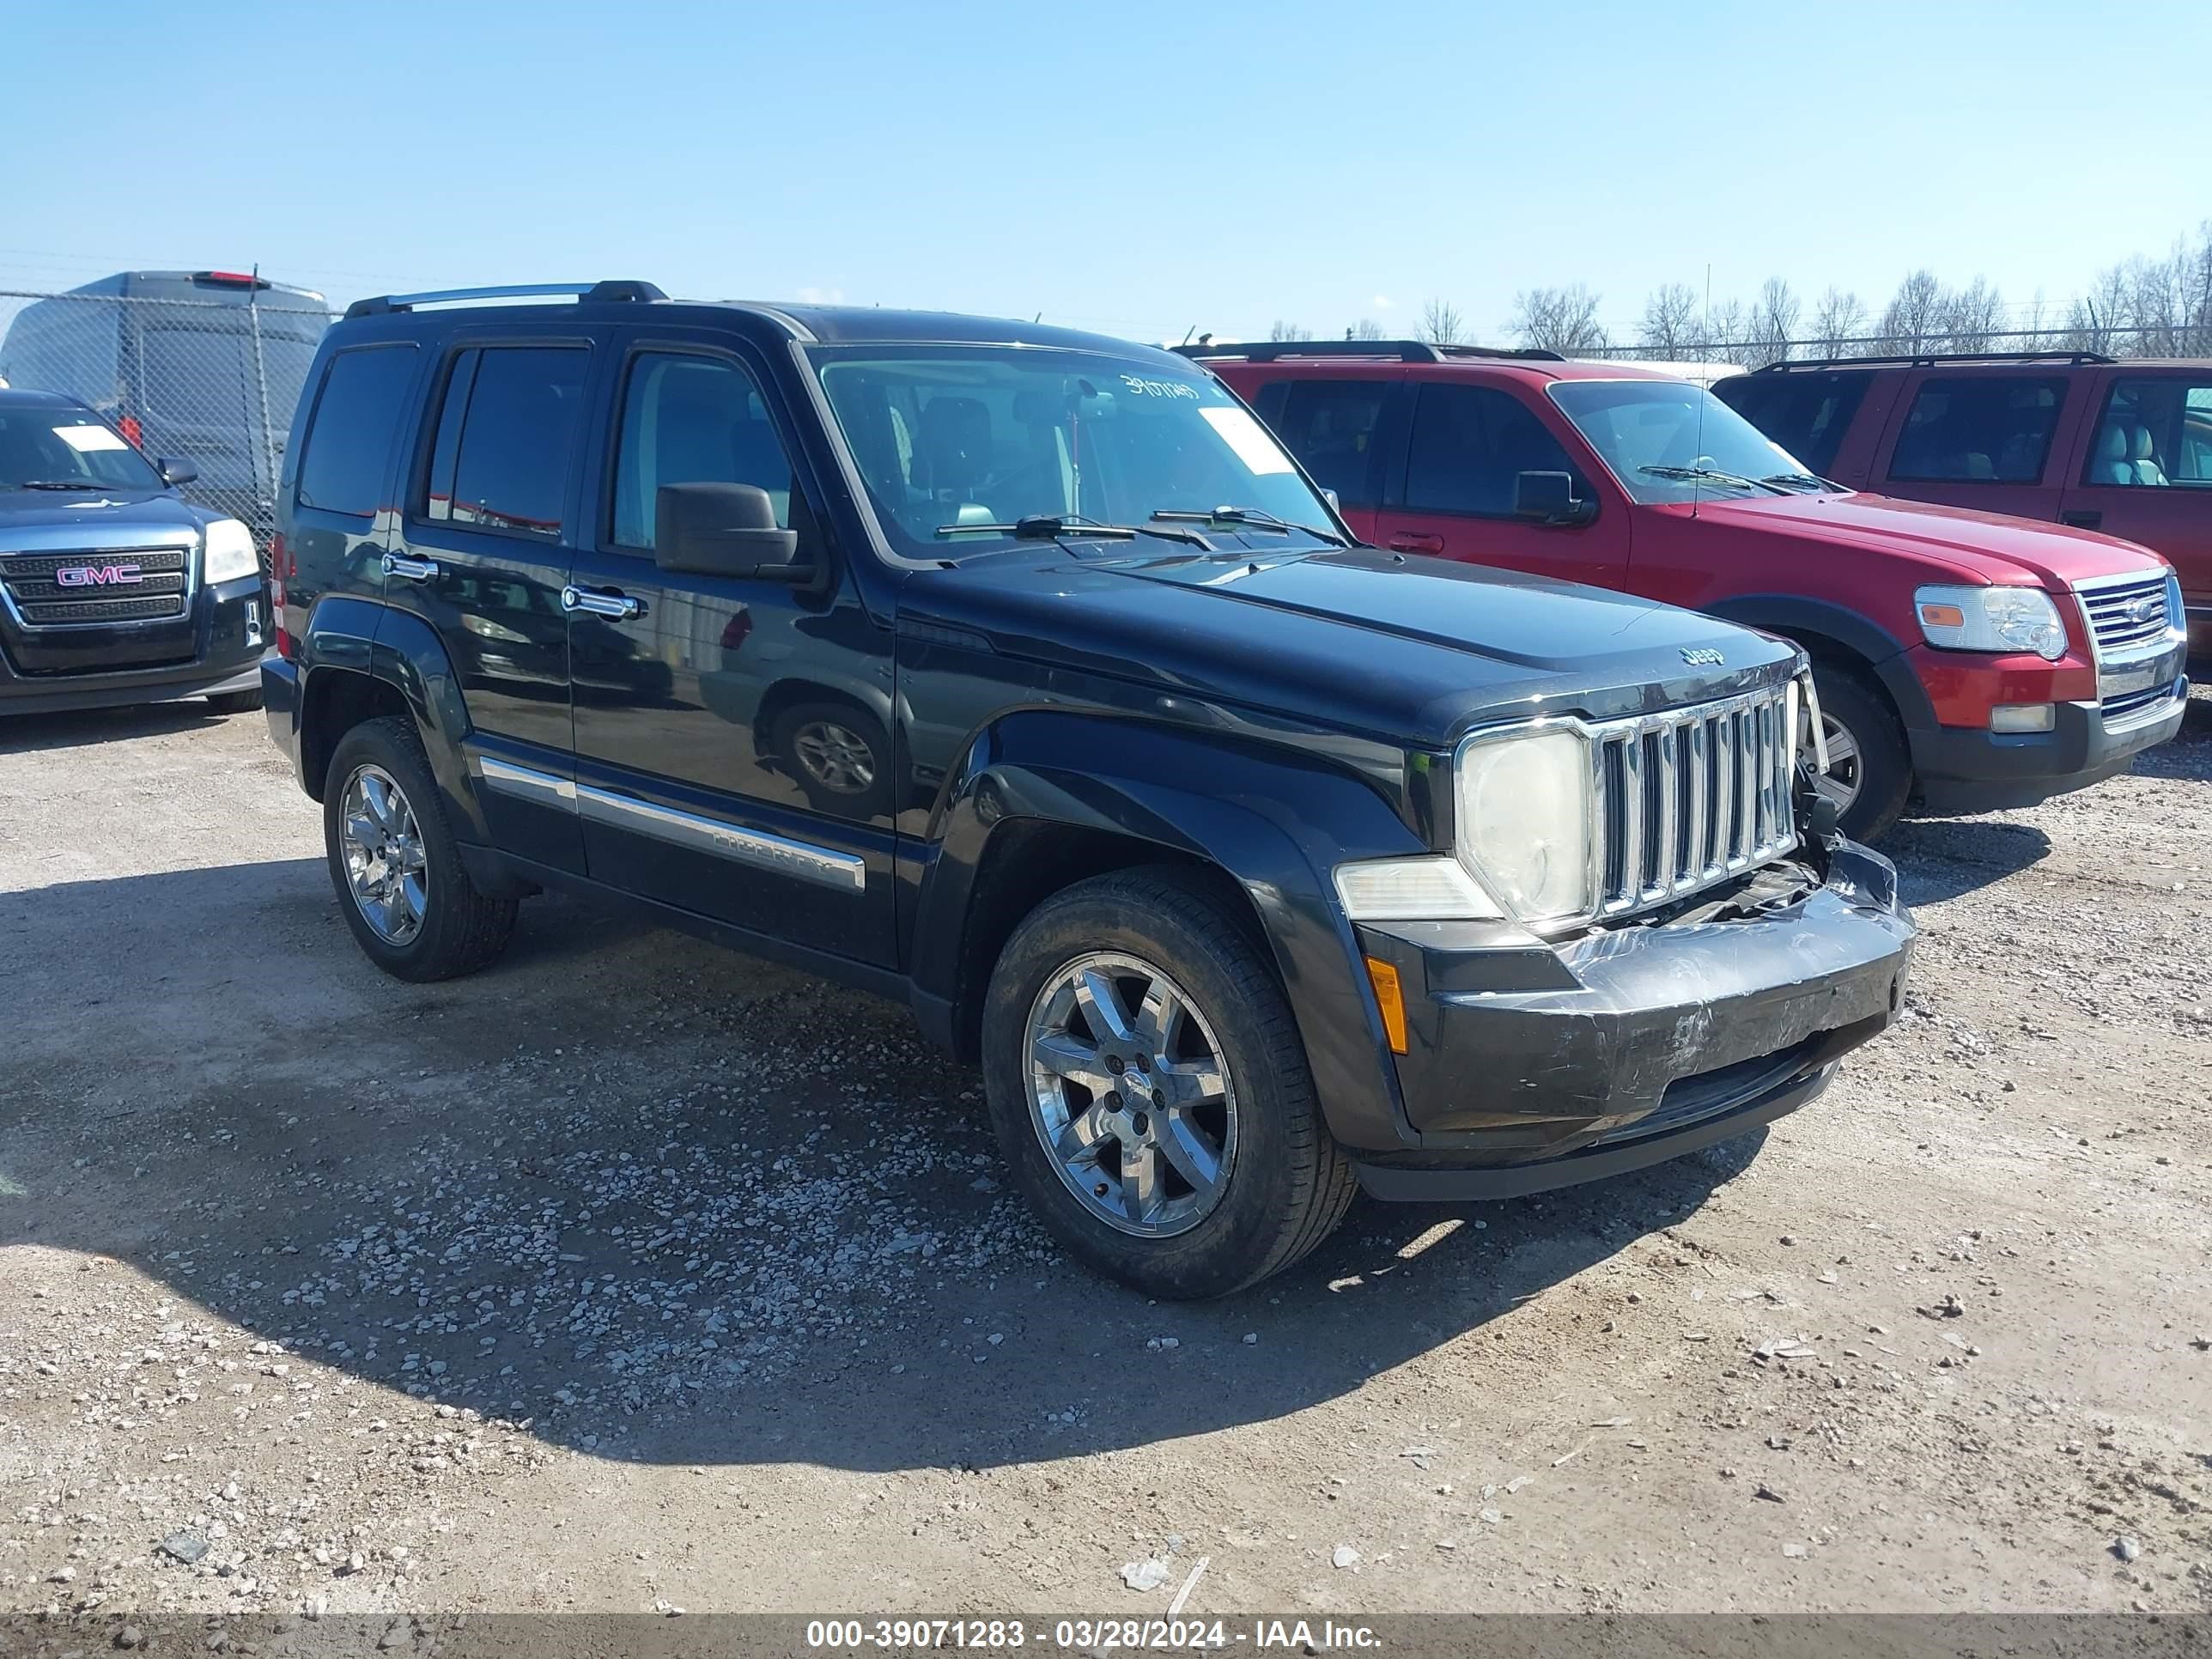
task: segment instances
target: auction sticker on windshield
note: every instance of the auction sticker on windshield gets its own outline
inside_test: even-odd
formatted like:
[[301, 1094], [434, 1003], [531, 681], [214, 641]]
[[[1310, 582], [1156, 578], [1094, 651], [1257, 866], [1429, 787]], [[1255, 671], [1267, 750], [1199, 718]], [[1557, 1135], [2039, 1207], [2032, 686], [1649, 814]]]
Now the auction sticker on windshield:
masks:
[[98, 424], [88, 423], [79, 425], [65, 425], [53, 428], [57, 436], [78, 453], [88, 453], [122, 450], [128, 447], [124, 440], [106, 427]]
[[1290, 473], [1293, 469], [1290, 459], [1245, 409], [1232, 404], [1203, 407], [1199, 412], [1226, 442], [1250, 471], [1255, 475]]

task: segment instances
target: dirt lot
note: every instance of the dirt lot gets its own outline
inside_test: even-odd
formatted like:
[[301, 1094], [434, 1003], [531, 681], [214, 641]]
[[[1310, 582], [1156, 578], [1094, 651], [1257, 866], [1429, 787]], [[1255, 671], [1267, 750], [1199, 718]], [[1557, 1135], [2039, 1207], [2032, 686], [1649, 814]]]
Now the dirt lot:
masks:
[[253, 718], [166, 710], [0, 726], [0, 1609], [447, 1609], [1162, 1612], [1205, 1559], [1186, 1610], [2212, 1608], [2212, 717], [2128, 777], [2029, 813], [1908, 826], [1891, 841], [1926, 933], [1908, 1017], [1808, 1111], [1716, 1153], [1567, 1195], [1450, 1212], [1361, 1206], [1330, 1246], [1262, 1292], [1212, 1307], [1152, 1306], [1064, 1264], [1003, 1188], [971, 1074], [937, 1060], [898, 1011], [566, 900], [534, 902], [505, 962], [471, 981], [410, 988], [370, 969], [340, 922], [320, 860], [319, 822]]

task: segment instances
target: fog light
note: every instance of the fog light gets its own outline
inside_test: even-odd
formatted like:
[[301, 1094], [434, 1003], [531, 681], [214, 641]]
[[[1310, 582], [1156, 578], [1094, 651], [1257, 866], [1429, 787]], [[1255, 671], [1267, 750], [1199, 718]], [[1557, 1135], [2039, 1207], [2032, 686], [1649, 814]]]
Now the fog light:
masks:
[[1995, 733], [2027, 733], [2049, 732], [2055, 728], [2055, 706], [2051, 703], [1994, 705], [1990, 714], [1989, 729]]

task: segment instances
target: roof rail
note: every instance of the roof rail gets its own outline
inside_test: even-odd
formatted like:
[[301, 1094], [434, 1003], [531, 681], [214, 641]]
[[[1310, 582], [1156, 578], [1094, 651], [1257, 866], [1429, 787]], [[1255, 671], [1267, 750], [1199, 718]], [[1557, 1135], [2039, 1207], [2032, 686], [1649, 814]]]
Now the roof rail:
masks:
[[2119, 360], [2107, 355], [2087, 351], [2034, 351], [1902, 354], [1886, 356], [1784, 360], [1765, 364], [1754, 374], [1846, 368], [1920, 368], [1957, 364], [2051, 362], [2079, 365], [2112, 364]]
[[412, 310], [420, 306], [489, 300], [554, 297], [571, 297], [581, 303], [615, 301], [647, 302], [668, 298], [658, 286], [647, 282], [617, 279], [589, 283], [550, 283], [495, 286], [376, 296], [356, 301], [349, 306], [343, 316], [349, 319]]
[[1402, 340], [1322, 340], [1217, 344], [1209, 341], [1176, 346], [1174, 351], [1193, 359], [1235, 358], [1251, 362], [1270, 362], [1287, 357], [1375, 359], [1415, 362], [1442, 362], [1454, 357], [1556, 362], [1564, 360], [1560, 354], [1545, 349], [1493, 347]]

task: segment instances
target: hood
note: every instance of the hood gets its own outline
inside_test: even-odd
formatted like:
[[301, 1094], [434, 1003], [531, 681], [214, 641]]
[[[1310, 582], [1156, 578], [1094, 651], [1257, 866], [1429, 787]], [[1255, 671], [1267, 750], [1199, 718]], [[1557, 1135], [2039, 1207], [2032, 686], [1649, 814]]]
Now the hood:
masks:
[[[2162, 568], [2160, 557], [2135, 544], [2094, 532], [1975, 510], [1866, 494], [1849, 494], [1702, 501], [1696, 511], [1700, 526], [1725, 525], [1771, 535], [1797, 536], [1870, 550], [1918, 556], [1949, 566], [1949, 572], [1994, 583], [2017, 584], [2024, 573], [2051, 591], [2064, 591], [2085, 578]], [[1687, 507], [1668, 508], [1686, 516]]]
[[100, 494], [78, 495], [0, 489], [0, 551], [22, 553], [53, 550], [124, 550], [176, 546], [195, 541], [204, 526], [216, 515], [162, 490], [112, 489]]
[[1607, 719], [1721, 697], [1786, 678], [1797, 658], [1794, 646], [1728, 623], [1646, 600], [1513, 572], [1364, 549], [1285, 555], [1277, 544], [1210, 558], [1182, 552], [1085, 560], [1054, 550], [987, 556], [951, 569], [915, 573], [901, 592], [901, 622], [924, 621], [981, 635], [994, 650], [1055, 665], [1154, 684], [1179, 701], [1229, 703], [1309, 725], [1441, 749], [1471, 726], [1547, 713]]

